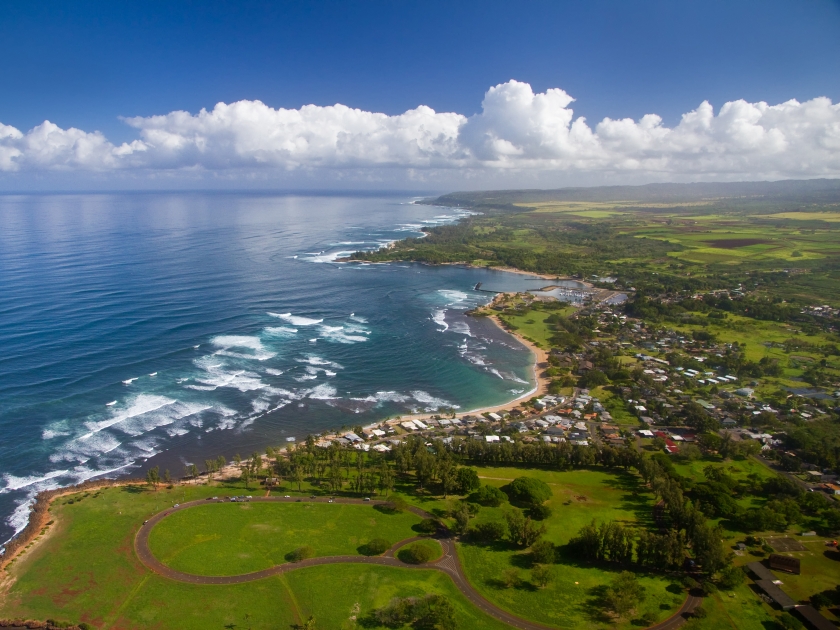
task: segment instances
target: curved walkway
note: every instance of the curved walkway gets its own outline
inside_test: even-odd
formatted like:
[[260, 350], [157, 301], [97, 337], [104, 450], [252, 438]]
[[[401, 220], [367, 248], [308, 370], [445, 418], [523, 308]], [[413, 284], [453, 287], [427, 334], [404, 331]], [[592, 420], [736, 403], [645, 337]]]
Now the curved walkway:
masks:
[[[228, 502], [226, 498], [217, 500], [197, 500], [181, 504], [158, 513], [145, 521], [136, 534], [134, 544], [137, 556], [144, 565], [155, 573], [173, 580], [194, 584], [219, 585], [239, 584], [309, 567], [339, 563], [365, 564], [413, 569], [438, 570], [448, 575], [460, 591], [474, 606], [490, 616], [514, 628], [525, 630], [553, 630], [553, 627], [520, 618], [496, 606], [476, 591], [466, 578], [455, 548], [455, 543], [449, 531], [441, 531], [435, 538], [443, 548], [443, 555], [436, 561], [421, 565], [409, 565], [398, 560], [395, 555], [400, 548], [424, 537], [413, 537], [398, 542], [381, 556], [364, 556], [350, 555], [313, 558], [294, 563], [282, 564], [260, 571], [230, 576], [203, 576], [176, 571], [159, 561], [153, 554], [149, 546], [149, 534], [154, 526], [173, 512], [211, 503]], [[653, 626], [648, 630], [673, 630], [685, 622], [684, 614], [693, 610], [703, 600], [689, 595], [680, 610], [668, 619]], [[249, 502], [309, 502], [328, 503], [328, 498], [318, 498], [252, 497]], [[387, 501], [364, 501], [360, 499], [336, 498], [332, 502], [371, 505], [387, 505]], [[408, 510], [423, 518], [434, 518], [431, 514], [411, 505]]]

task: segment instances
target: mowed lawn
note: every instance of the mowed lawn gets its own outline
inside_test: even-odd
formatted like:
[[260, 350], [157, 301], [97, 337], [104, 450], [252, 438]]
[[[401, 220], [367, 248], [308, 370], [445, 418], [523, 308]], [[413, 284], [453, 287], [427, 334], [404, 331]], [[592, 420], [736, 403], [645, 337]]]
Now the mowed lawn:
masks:
[[[621, 569], [617, 567], [597, 567], [580, 564], [561, 551], [561, 560], [553, 566], [554, 581], [542, 590], [529, 583], [530, 565], [528, 554], [505, 543], [486, 545], [460, 543], [458, 550], [470, 581], [487, 599], [517, 615], [545, 624], [562, 628], [595, 628], [632, 627], [632, 621], [648, 611], [661, 620], [673, 614], [685, 600], [685, 593], [668, 578], [657, 575], [639, 575], [646, 590], [646, 599], [633, 618], [617, 623], [604, 617], [597, 596], [599, 589], [610, 582]], [[650, 523], [654, 497], [645, 489], [636, 475], [619, 472], [613, 473], [596, 470], [579, 470], [563, 472], [506, 468], [479, 468], [482, 483], [501, 487], [518, 476], [532, 476], [545, 481], [553, 491], [553, 498], [547, 503], [553, 510], [552, 516], [545, 521], [547, 531], [545, 538], [560, 546], [564, 545], [586, 524], [594, 519], [601, 521], [616, 520], [628, 524], [646, 525]], [[504, 588], [499, 577], [510, 567], [518, 568], [524, 583], [519, 587]], [[496, 508], [482, 508], [474, 522], [501, 520], [509, 504]]]
[[422, 519], [410, 512], [392, 513], [377, 510], [369, 505], [294, 503], [212, 503], [173, 513], [155, 526], [150, 535], [150, 548], [157, 558], [175, 570], [202, 575], [233, 575], [261, 570], [286, 562], [285, 555], [302, 546], [312, 546], [316, 556], [359, 555], [359, 547], [375, 538], [383, 538], [392, 543], [417, 535], [411, 528]]
[[[357, 565], [335, 565], [310, 568], [240, 585], [208, 586], [179, 583], [152, 574], [136, 559], [133, 548], [134, 536], [142, 521], [177, 502], [244, 493], [244, 488], [235, 484], [220, 486], [179, 487], [155, 492], [142, 488], [110, 488], [83, 494], [61, 499], [52, 505], [53, 531], [10, 567], [11, 582], [0, 604], [0, 618], [61, 619], [76, 622], [85, 621], [100, 629], [202, 630], [229, 627], [269, 630], [294, 627], [314, 614], [319, 628], [339, 628], [354, 615], [360, 620], [393, 598], [434, 593], [446, 596], [455, 606], [459, 628], [485, 628], [499, 630], [505, 627], [477, 610], [459, 593], [448, 577], [436, 571]], [[361, 506], [380, 519], [386, 517], [368, 506]], [[336, 503], [322, 506], [344, 508]]]

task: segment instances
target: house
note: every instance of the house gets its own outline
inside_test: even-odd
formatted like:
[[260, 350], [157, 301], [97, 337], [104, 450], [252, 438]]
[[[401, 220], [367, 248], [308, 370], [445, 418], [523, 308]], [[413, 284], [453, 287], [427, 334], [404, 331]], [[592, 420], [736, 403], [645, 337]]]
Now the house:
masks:
[[492, 412], [487, 414], [488, 418], [496, 422], [501, 421], [502, 417], [498, 414]]
[[798, 575], [801, 573], [800, 560], [799, 558], [777, 554], [770, 554], [768, 561], [771, 569], [784, 571]]
[[737, 389], [734, 393], [739, 396], [749, 398], [753, 397], [754, 393], [754, 390], [750, 388], [745, 387]]
[[496, 443], [500, 441], [500, 437], [497, 435], [486, 435], [484, 440], [488, 443]]
[[780, 607], [784, 610], [790, 610], [796, 606], [796, 602], [780, 588], [774, 584], [769, 580], [757, 580], [756, 585]]
[[840, 486], [835, 484], [827, 483], [822, 486], [829, 494], [840, 495]]
[[767, 580], [772, 582], [776, 579], [775, 575], [761, 562], [756, 561], [746, 564], [747, 568], [751, 571], [758, 580]]
[[419, 420], [414, 420], [413, 423], [420, 429], [427, 429], [428, 427], [426, 424]]
[[805, 473], [808, 481], [814, 483], [823, 482], [823, 473], [818, 470], [810, 470]]

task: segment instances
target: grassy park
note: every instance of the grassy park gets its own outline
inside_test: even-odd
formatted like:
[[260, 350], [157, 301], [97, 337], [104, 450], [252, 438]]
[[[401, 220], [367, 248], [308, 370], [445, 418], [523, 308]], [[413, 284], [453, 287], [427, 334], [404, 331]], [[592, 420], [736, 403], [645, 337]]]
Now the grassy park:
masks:
[[[528, 581], [532, 564], [530, 554], [503, 541], [490, 544], [459, 543], [459, 551], [470, 581], [486, 598], [513, 613], [549, 625], [565, 628], [616, 627], [616, 621], [605, 617], [602, 609], [597, 602], [600, 590], [620, 572], [619, 568], [582, 565], [564, 553], [564, 547], [579, 529], [594, 519], [604, 521], [616, 519], [628, 524], [648, 525], [650, 521], [654, 499], [634, 474], [614, 474], [591, 470], [561, 472], [512, 468], [480, 468], [479, 472], [482, 482], [499, 487], [524, 474], [541, 479], [553, 490], [553, 497], [546, 503], [552, 510], [552, 516], [544, 521], [547, 529], [545, 538], [559, 547], [558, 563], [553, 568], [553, 580], [544, 588], [538, 588]], [[651, 619], [663, 619], [671, 615], [685, 600], [684, 589], [665, 575], [640, 575], [640, 581], [645, 589], [645, 602], [639, 609], [635, 618], [648, 614]], [[476, 521], [502, 520], [505, 508], [484, 507], [476, 517]], [[508, 588], [500, 578], [511, 567], [519, 572], [522, 581], [517, 585]], [[617, 626], [632, 627], [633, 620], [628, 618]]]
[[[84, 621], [96, 628], [148, 628], [199, 629], [231, 627], [265, 628], [294, 627], [314, 615], [321, 628], [355, 627], [350, 617], [360, 618], [397, 596], [404, 597], [431, 593], [443, 595], [453, 603], [459, 627], [505, 628], [470, 605], [446, 576], [436, 571], [359, 565], [334, 565], [309, 568], [240, 585], [208, 586], [175, 582], [151, 573], [136, 558], [133, 547], [134, 534], [144, 520], [177, 502], [243, 493], [244, 487], [235, 482], [209, 486], [181, 486], [155, 491], [143, 486], [112, 487], [56, 499], [51, 512], [54, 523], [47, 534], [9, 568], [13, 580], [2, 601], [0, 616]], [[157, 553], [177, 567], [203, 574], [230, 574], [269, 566], [293, 548], [310, 544], [318, 555], [355, 554], [368, 537], [391, 537], [392, 542], [418, 535], [411, 527], [421, 519], [408, 512], [388, 513], [363, 505], [315, 504], [257, 504], [224, 503], [183, 510], [165, 518], [152, 538]], [[210, 518], [205, 510], [218, 510]]]
[[[97, 628], [132, 628], [295, 627], [314, 615], [320, 628], [380, 627], [371, 615], [396, 597], [439, 595], [451, 601], [458, 628], [505, 628], [470, 604], [447, 575], [433, 570], [347, 564], [311, 567], [239, 585], [198, 585], [171, 581], [150, 572], [135, 558], [133, 536], [144, 520], [178, 502], [241, 494], [244, 488], [237, 482], [218, 482], [214, 485], [188, 485], [154, 490], [145, 486], [112, 487], [62, 497], [53, 502], [51, 530], [12, 565], [0, 615], [7, 617], [62, 618], [85, 621]], [[551, 488], [543, 539], [554, 544], [557, 552], [546, 584], [535, 584], [532, 553], [506, 539], [486, 543], [465, 536], [456, 546], [469, 583], [486, 599], [514, 615], [554, 627], [588, 629], [642, 627], [673, 615], [687, 595], [679, 574], [633, 570], [645, 594], [631, 615], [619, 618], [605, 614], [601, 600], [606, 585], [617, 579], [621, 566], [582, 562], [567, 550], [570, 539], [591, 520], [618, 522], [641, 529], [650, 528], [655, 497], [635, 472], [589, 468], [565, 471], [487, 465], [476, 468], [481, 484], [501, 488], [523, 475], [540, 480]], [[174, 569], [201, 575], [234, 575], [285, 563], [289, 551], [306, 544], [319, 556], [362, 554], [362, 546], [373, 538], [384, 538], [393, 543], [416, 536], [420, 518], [408, 511], [395, 511], [362, 504], [295, 503], [295, 498], [315, 490], [309, 485], [288, 503], [209, 503], [170, 514], [151, 530], [150, 546], [155, 556]], [[761, 630], [774, 621], [774, 612], [744, 584], [706, 598], [706, 618], [692, 620], [688, 627], [700, 630], [727, 627]], [[814, 592], [831, 588], [836, 561], [814, 545], [801, 553], [803, 575], [785, 577], [786, 586], [793, 597], [804, 599]], [[769, 474], [763, 466], [749, 459], [724, 461], [709, 459], [674, 464], [680, 475], [699, 482], [705, 466], [721, 466], [739, 480]], [[454, 498], [443, 499], [398, 483], [396, 494], [451, 523], [449, 515]], [[471, 521], [472, 526], [503, 520], [513, 506], [506, 502], [497, 507], [482, 507]], [[437, 541], [427, 540], [412, 545], [428, 546], [431, 562], [442, 554]], [[736, 566], [753, 560], [753, 554], [738, 555]], [[743, 535], [727, 532], [733, 547]], [[396, 556], [407, 563], [404, 553], [411, 545], [404, 545]]]
[[210, 503], [204, 506], [173, 513], [153, 529], [150, 538], [150, 546], [156, 557], [174, 569], [188, 573], [207, 575], [233, 575], [261, 570], [287, 562], [286, 556], [299, 547], [310, 546], [316, 556], [356, 555], [364, 553], [364, 544], [375, 538], [382, 538], [392, 543], [417, 535], [411, 528], [421, 520], [411, 512], [391, 512], [360, 505], [308, 503]]

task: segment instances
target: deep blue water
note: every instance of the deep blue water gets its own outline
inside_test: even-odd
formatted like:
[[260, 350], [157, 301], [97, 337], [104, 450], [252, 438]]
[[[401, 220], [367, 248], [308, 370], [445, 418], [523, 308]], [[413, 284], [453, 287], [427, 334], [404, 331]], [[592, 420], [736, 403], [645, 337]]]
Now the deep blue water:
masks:
[[455, 407], [465, 410], [510, 399], [532, 388], [530, 352], [486, 321], [464, 317], [463, 311], [491, 297], [472, 288], [479, 281], [489, 290], [520, 290], [545, 284], [523, 276], [483, 270], [402, 264], [366, 265], [333, 263], [337, 253], [375, 247], [417, 232], [419, 227], [458, 219], [456, 210], [412, 204], [408, 197], [198, 193], [0, 196], [0, 542], [26, 523], [27, 501], [36, 491], [105, 474], [131, 474], [157, 462], [179, 476], [188, 461], [202, 462], [205, 456], [246, 454], [329, 428], [362, 424], [409, 411]]

